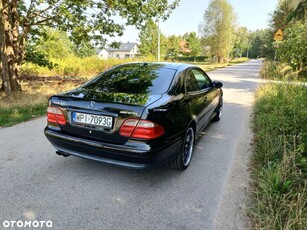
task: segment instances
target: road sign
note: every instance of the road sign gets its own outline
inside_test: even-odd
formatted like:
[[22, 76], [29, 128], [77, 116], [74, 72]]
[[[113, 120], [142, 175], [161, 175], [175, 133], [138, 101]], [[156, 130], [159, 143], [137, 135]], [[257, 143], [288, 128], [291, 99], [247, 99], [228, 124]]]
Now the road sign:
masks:
[[277, 41], [282, 41], [283, 39], [283, 32], [280, 28], [275, 34], [274, 36], [274, 40]]

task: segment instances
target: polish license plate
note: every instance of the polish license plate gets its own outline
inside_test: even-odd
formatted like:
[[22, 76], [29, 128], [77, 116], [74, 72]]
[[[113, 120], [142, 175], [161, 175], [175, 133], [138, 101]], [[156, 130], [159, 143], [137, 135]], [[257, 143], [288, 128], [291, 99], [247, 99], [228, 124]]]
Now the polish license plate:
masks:
[[88, 125], [100, 126], [109, 128], [113, 128], [112, 127], [113, 120], [112, 117], [107, 116], [103, 116], [91, 114], [87, 114], [83, 113], [73, 112], [72, 115], [73, 124], [74, 123]]

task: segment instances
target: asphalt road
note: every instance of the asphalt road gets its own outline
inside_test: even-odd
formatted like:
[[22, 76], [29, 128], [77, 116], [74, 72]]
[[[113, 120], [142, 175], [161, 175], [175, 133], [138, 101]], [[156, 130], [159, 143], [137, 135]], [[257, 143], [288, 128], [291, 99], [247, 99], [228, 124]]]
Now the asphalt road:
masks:
[[4, 221], [27, 221], [32, 220], [45, 221], [52, 220], [52, 229], [131, 229], [135, 230], [152, 229], [190, 229], [194, 230], [213, 229], [245, 229], [249, 227], [248, 220], [245, 216], [245, 210], [248, 191], [248, 162], [250, 155], [250, 146], [251, 136], [249, 127], [253, 98], [253, 93], [258, 83], [257, 76], [262, 63], [256, 60], [210, 72], [211, 78], [222, 81], [224, 85], [224, 105], [223, 116], [220, 122], [210, 124], [204, 131], [204, 134], [197, 142], [191, 164], [186, 171], [181, 172], [164, 167], [145, 171], [138, 171], [104, 164], [74, 157], [65, 158], [58, 156], [43, 134], [43, 129], [46, 124], [45, 117], [0, 130], [0, 229], [4, 228]]

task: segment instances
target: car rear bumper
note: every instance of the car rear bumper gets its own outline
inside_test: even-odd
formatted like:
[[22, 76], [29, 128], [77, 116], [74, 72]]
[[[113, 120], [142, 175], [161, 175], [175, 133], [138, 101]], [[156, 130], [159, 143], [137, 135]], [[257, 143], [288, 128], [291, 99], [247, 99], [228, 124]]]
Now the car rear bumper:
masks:
[[44, 131], [46, 137], [59, 152], [79, 157], [102, 162], [136, 169], [143, 169], [160, 166], [174, 159], [180, 149], [182, 141], [181, 139], [176, 140], [168, 145], [158, 149], [152, 149], [148, 144], [133, 142], [120, 145], [104, 143], [87, 139], [76, 137], [52, 130], [46, 127]]

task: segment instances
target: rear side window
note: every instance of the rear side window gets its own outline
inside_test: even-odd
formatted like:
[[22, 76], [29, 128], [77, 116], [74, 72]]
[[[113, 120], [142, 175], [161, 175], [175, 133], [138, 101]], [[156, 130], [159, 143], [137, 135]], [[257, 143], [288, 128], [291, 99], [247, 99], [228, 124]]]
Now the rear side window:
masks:
[[203, 73], [200, 71], [196, 69], [193, 69], [191, 70], [195, 77], [198, 83], [200, 90], [203, 89], [207, 88], [211, 86], [211, 81], [208, 76], [207, 76]]
[[192, 72], [193, 71], [188, 71], [186, 77], [186, 82], [185, 80], [186, 87], [186, 91], [189, 92], [194, 92], [199, 90], [199, 86], [197, 80]]
[[191, 69], [187, 72], [186, 77], [186, 82], [185, 80], [186, 87], [186, 91], [189, 92], [193, 92], [200, 91], [204, 89], [209, 88], [212, 84], [212, 83], [209, 77], [198, 69]]
[[97, 77], [84, 85], [82, 87], [90, 90], [114, 93], [127, 93], [132, 94], [145, 93], [160, 94], [164, 93], [168, 90], [174, 76], [177, 70], [164, 68], [160, 64], [153, 65], [145, 65], [141, 63], [136, 64], [124, 65], [116, 67], [110, 70], [103, 73]]

